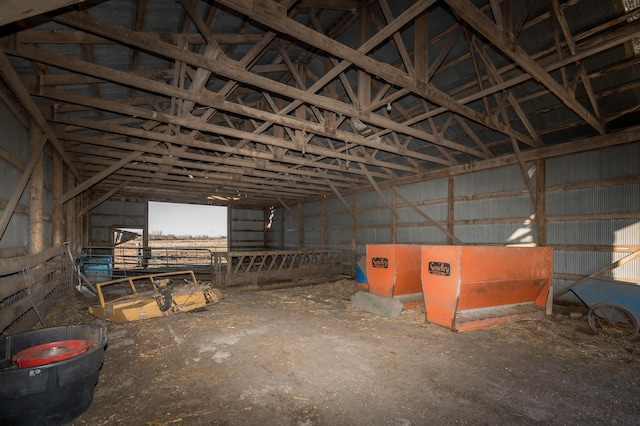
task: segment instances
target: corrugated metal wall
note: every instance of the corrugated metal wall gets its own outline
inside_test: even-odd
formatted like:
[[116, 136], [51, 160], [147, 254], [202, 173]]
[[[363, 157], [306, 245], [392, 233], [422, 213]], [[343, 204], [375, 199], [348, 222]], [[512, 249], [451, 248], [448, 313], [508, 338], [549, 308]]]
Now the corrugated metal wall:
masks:
[[[364, 256], [367, 244], [384, 243], [448, 244], [448, 236], [422, 216], [426, 215], [451, 232], [464, 244], [536, 244], [538, 240], [534, 205], [524, 183], [519, 166], [511, 166], [407, 185], [383, 190], [386, 203], [374, 190], [343, 196], [344, 201], [334, 198], [327, 198], [299, 205], [279, 206], [262, 210], [230, 208], [230, 247], [232, 251], [279, 249], [306, 249], [317, 248], [355, 250], [356, 255]], [[554, 287], [558, 292], [580, 278], [602, 269], [640, 247], [640, 143], [637, 143], [546, 160], [546, 215], [547, 243], [554, 248], [555, 277]], [[144, 206], [140, 204], [105, 202], [91, 213], [93, 245], [108, 243], [110, 225], [138, 226], [144, 223]], [[640, 259], [613, 270], [611, 277], [640, 282]], [[577, 301], [570, 293], [561, 297], [564, 301]], [[387, 204], [395, 207], [393, 213]]]
[[[416, 207], [446, 229], [451, 207], [453, 214], [453, 234], [465, 244], [537, 244], [538, 232], [534, 206], [518, 165], [460, 175], [453, 178], [453, 205], [448, 204], [449, 179], [440, 179], [396, 187], [399, 197], [389, 190], [383, 191], [389, 203], [396, 206], [396, 218], [375, 190], [358, 193], [355, 197], [344, 195], [350, 210], [355, 208], [355, 219], [339, 199], [331, 198], [301, 205], [302, 238], [298, 238], [298, 223], [283, 207], [275, 207], [273, 224], [268, 230], [268, 247], [277, 248], [282, 240], [287, 248], [307, 248], [318, 247], [351, 249], [354, 236], [356, 255], [364, 255], [366, 244], [385, 243], [447, 244], [447, 236], [416, 211]], [[602, 269], [640, 247], [640, 143], [626, 145], [546, 160], [546, 181], [547, 243], [554, 248], [555, 273], [554, 288], [559, 291], [581, 277]], [[609, 276], [632, 281], [640, 282], [640, 258], [614, 270]], [[570, 301], [578, 301], [569, 293], [561, 298]], [[298, 213], [298, 206], [290, 206], [291, 211]], [[413, 207], [408, 206], [403, 199], [412, 203]]]
[[[603, 269], [640, 247], [640, 144], [637, 143], [569, 156], [554, 158], [547, 161], [547, 189], [548, 243], [555, 246], [555, 272], [554, 289], [561, 290], [574, 282], [575, 276], [588, 275]], [[604, 275], [624, 280], [640, 281], [640, 259], [636, 259]], [[561, 300], [578, 301], [572, 293], [567, 293]]]
[[234, 251], [259, 250], [265, 250], [266, 245], [265, 224], [265, 218], [267, 211], [263, 210], [233, 208], [229, 208], [228, 214], [230, 223], [229, 236], [229, 250]]
[[147, 211], [145, 202], [105, 201], [90, 212], [90, 241], [88, 245], [93, 246], [110, 246], [112, 243], [110, 234], [114, 226], [123, 227], [139, 228], [144, 229], [146, 226], [146, 217]]
[[[29, 162], [29, 133], [15, 117], [7, 109], [4, 104], [0, 102], [0, 129], [2, 129], [2, 137], [0, 141], [0, 148], [5, 152], [7, 157], [12, 157], [14, 161], [9, 161], [0, 154], [0, 214], [2, 214], [20, 179], [25, 165]], [[0, 243], [0, 249], [18, 249], [24, 253], [28, 250], [29, 242], [29, 190], [27, 185], [22, 195]]]
[[[337, 198], [323, 199], [325, 215], [325, 229], [324, 233], [325, 241], [325, 248], [329, 249], [344, 250], [351, 250], [352, 246], [352, 217], [346, 206]], [[345, 196], [344, 201], [348, 206], [352, 206], [354, 201], [352, 196]]]

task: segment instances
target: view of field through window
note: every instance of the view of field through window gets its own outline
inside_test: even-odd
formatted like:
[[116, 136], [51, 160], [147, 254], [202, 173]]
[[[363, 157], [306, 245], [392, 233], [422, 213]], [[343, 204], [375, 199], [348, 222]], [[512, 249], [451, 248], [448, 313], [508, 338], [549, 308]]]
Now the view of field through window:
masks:
[[148, 211], [148, 247], [143, 246], [143, 229], [118, 227], [114, 229], [114, 266], [125, 269], [179, 267], [183, 265], [205, 265], [210, 263], [213, 252], [227, 251], [227, 207], [157, 202], [149, 202]]

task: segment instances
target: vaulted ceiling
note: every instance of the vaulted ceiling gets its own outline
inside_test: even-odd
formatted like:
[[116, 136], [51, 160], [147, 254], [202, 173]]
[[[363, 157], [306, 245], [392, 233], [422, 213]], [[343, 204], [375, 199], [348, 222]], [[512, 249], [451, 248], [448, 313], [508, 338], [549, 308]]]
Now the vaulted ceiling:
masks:
[[519, 164], [527, 184], [533, 159], [639, 140], [640, 96], [639, 21], [634, 0], [447, 0], [443, 1], [339, 0], [112, 0], [79, 2], [75, 0], [10, 1], [0, 21], [0, 69], [5, 87], [1, 94], [37, 123], [76, 177], [79, 185], [66, 191], [65, 200], [89, 190], [93, 200], [112, 197], [263, 206], [294, 203], [323, 196], [339, 196], [365, 188], [378, 190], [391, 185], [506, 164]]

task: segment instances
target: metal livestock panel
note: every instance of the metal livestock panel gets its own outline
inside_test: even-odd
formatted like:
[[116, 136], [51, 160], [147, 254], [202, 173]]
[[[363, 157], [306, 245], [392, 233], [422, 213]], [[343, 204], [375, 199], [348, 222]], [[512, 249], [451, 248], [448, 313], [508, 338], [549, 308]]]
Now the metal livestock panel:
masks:
[[455, 220], [497, 219], [500, 218], [529, 218], [535, 211], [530, 197], [527, 193], [526, 195], [507, 197], [509, 198], [500, 198], [482, 199], [466, 201], [459, 201], [454, 203], [454, 214]]
[[456, 196], [468, 196], [496, 192], [525, 189], [526, 187], [519, 167], [514, 166], [505, 167], [459, 175], [455, 177], [454, 187]]
[[548, 192], [546, 198], [548, 216], [593, 214], [604, 213], [615, 213], [640, 211], [640, 184], [629, 184], [623, 185], [577, 189], [558, 191], [552, 191]]
[[572, 155], [546, 159], [546, 183], [547, 187], [564, 184], [592, 181], [630, 176], [640, 176], [640, 143], [633, 143], [594, 151], [590, 151]]
[[455, 236], [462, 241], [463, 244], [525, 244], [533, 243], [536, 239], [536, 226], [534, 221], [527, 223], [486, 224], [470, 225], [457, 225], [455, 228]]

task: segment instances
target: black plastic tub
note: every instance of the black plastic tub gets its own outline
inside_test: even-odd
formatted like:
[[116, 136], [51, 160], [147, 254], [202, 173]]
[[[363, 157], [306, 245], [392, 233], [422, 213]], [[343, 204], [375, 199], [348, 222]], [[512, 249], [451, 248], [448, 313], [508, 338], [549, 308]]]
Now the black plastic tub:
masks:
[[[16, 334], [0, 339], [0, 426], [17, 425], [61, 425], [70, 421], [85, 411], [92, 402], [94, 388], [98, 381], [99, 371], [103, 363], [104, 351], [107, 341], [107, 328], [100, 325], [70, 325], [43, 329]], [[67, 359], [33, 367], [19, 368], [12, 360], [15, 354], [38, 345], [67, 340], [88, 340], [93, 343], [87, 351]]]

